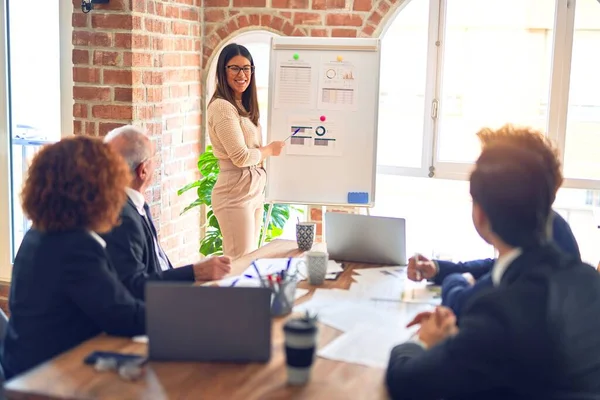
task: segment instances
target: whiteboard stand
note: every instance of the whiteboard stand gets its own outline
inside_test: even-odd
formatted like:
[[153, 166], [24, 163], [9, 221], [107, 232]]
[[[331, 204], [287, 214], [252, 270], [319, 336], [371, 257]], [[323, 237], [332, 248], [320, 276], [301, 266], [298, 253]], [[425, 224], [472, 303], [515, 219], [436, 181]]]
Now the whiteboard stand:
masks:
[[[322, 243], [326, 243], [326, 235], [325, 222], [325, 218], [327, 206], [323, 205], [322, 208], [322, 214], [321, 218], [322, 228], [322, 232], [321, 239]], [[315, 234], [316, 236], [316, 231]]]
[[269, 202], [269, 205], [267, 213], [265, 217], [264, 223], [260, 240], [259, 244], [259, 248], [263, 246], [266, 238], [267, 231], [271, 221], [271, 216], [274, 204], [273, 202]]

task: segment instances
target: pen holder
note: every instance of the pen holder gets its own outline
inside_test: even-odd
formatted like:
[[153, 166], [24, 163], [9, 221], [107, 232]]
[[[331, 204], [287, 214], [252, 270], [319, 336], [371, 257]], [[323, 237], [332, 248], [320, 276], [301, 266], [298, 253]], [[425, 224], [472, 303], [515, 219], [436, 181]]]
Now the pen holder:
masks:
[[269, 284], [269, 282], [265, 282], [266, 286], [271, 288], [272, 293], [271, 308], [271, 312], [272, 316], [281, 316], [290, 314], [293, 308], [295, 300], [295, 295], [297, 283], [297, 279], [288, 279], [279, 283]]

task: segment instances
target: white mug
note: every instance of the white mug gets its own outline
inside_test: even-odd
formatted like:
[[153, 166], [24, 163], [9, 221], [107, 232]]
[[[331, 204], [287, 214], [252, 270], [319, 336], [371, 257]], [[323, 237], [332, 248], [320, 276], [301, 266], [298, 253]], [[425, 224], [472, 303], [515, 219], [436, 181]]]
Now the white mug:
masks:
[[327, 271], [328, 261], [328, 253], [324, 252], [316, 251], [311, 251], [306, 253], [305, 254], [307, 267], [308, 279], [309, 284], [314, 285], [320, 285], [324, 282]]

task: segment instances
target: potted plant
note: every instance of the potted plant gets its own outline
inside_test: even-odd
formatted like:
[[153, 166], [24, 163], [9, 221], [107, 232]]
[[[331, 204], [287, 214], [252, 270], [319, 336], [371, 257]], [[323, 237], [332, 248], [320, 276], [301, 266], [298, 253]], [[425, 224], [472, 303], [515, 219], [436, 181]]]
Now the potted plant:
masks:
[[[219, 169], [218, 159], [213, 155], [212, 146], [208, 146], [203, 154], [199, 157], [198, 166], [201, 175], [200, 179], [185, 186], [178, 190], [178, 196], [190, 190], [195, 188], [197, 193], [197, 198], [180, 213], [183, 214], [193, 208], [204, 205], [206, 208], [206, 233], [200, 244], [200, 253], [206, 256], [222, 254], [223, 249], [222, 244], [222, 234], [217, 220], [212, 210], [211, 203], [211, 198], [212, 190], [217, 180]], [[274, 204], [271, 216], [271, 220], [268, 227], [265, 241], [269, 241], [283, 233], [283, 228], [290, 216], [291, 206], [279, 204]], [[264, 208], [266, 214], [269, 205], [265, 204]]]

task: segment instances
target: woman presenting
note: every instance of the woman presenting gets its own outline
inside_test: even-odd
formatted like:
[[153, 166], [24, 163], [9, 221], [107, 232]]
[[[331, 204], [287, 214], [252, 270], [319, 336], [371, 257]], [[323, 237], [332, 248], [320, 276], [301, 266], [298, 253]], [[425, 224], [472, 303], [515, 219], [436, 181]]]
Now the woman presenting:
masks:
[[262, 163], [268, 156], [279, 156], [285, 142], [275, 141], [262, 147], [262, 141], [256, 83], [253, 77], [255, 66], [250, 52], [243, 46], [234, 43], [226, 46], [219, 55], [216, 75], [217, 83], [215, 92], [208, 106], [207, 119], [209, 135], [215, 156], [219, 159], [220, 172], [212, 193], [212, 208], [223, 235], [223, 254], [235, 259], [249, 253], [257, 248], [263, 216], [264, 204], [264, 191], [266, 183], [266, 173]]

